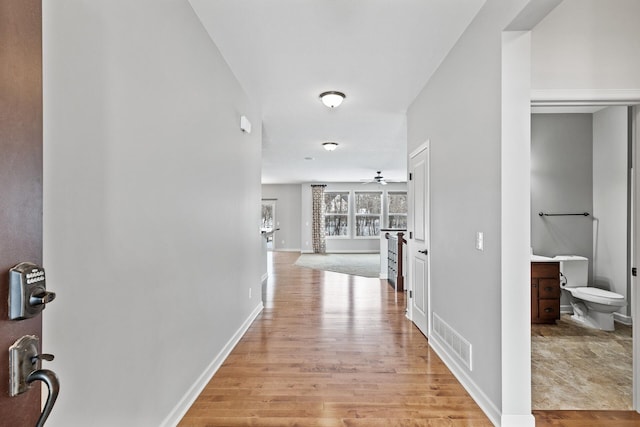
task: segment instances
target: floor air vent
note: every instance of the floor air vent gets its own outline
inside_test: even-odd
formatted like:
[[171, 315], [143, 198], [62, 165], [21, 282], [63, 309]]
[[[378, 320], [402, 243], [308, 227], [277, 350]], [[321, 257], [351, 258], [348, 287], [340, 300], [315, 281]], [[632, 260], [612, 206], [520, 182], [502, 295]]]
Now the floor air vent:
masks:
[[447, 346], [450, 351], [457, 356], [460, 361], [471, 371], [472, 369], [472, 345], [460, 335], [435, 313], [433, 313], [433, 331], [438, 337], [443, 344]]

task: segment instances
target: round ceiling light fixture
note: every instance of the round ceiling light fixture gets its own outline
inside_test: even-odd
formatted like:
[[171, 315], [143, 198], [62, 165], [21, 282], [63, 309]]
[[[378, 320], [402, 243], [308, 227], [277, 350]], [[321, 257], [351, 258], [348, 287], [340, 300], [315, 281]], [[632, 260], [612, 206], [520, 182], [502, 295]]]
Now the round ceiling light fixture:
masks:
[[337, 142], [325, 142], [322, 144], [325, 150], [329, 151], [333, 151], [337, 148], [338, 144]]
[[324, 105], [330, 108], [335, 108], [339, 106], [347, 96], [343, 93], [338, 91], [328, 91], [320, 94], [319, 96], [322, 101]]

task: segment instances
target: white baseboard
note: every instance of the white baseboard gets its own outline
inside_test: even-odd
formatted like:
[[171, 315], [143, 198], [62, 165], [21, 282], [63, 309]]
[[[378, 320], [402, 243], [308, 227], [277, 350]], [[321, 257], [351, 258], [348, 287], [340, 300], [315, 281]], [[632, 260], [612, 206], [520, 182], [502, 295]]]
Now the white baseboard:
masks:
[[561, 305], [560, 309], [560, 313], [563, 314], [571, 314], [573, 313], [573, 309], [571, 305], [570, 304], [568, 305]]
[[383, 280], [389, 279], [388, 278], [388, 274], [386, 273], [382, 274], [384, 273], [380, 273], [379, 278]]
[[[326, 254], [379, 254], [379, 251], [373, 250], [343, 250], [339, 251], [326, 251]], [[311, 250], [304, 250], [299, 252], [301, 252], [301, 254], [311, 254], [315, 253]]]
[[535, 427], [535, 420], [534, 415], [530, 414], [528, 415], [502, 415], [501, 420], [501, 427]]
[[[467, 374], [466, 370], [461, 367], [454, 358], [450, 356], [436, 334], [431, 334], [428, 340], [429, 344], [457, 379], [483, 411], [494, 425], [501, 426], [501, 421], [502, 415], [500, 411], [490, 400], [486, 395]], [[520, 424], [502, 424], [502, 427], [513, 427]], [[521, 424], [523, 426], [529, 427], [529, 424]], [[533, 427], [535, 424], [530, 424]]]
[[300, 248], [276, 248], [271, 251], [278, 252], [301, 252]]
[[633, 324], [632, 317], [630, 316], [624, 315], [616, 312], [615, 314], [614, 312], [614, 321], [630, 326]]
[[241, 326], [218, 354], [211, 362], [191, 387], [190, 387], [182, 398], [165, 419], [161, 422], [160, 426], [165, 427], [176, 426], [184, 416], [213, 376], [217, 371], [246, 332], [257, 316], [260, 314], [264, 307], [261, 301]]
[[327, 251], [327, 254], [379, 254], [379, 250], [337, 250], [335, 251]]

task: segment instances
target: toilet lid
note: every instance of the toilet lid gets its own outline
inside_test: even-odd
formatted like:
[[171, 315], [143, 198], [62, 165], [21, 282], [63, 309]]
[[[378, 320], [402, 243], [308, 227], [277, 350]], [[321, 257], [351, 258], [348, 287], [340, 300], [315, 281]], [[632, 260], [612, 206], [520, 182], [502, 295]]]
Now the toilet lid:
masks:
[[581, 298], [586, 300], [604, 304], [615, 305], [624, 304], [624, 296], [616, 293], [598, 288], [592, 287], [579, 287], [577, 288], [573, 288], [574, 292], [574, 296]]

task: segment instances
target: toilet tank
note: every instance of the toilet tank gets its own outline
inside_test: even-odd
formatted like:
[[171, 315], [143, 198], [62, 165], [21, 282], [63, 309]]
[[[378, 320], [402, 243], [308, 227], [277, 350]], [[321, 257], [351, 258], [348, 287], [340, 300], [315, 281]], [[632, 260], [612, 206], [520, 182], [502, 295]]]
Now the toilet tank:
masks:
[[[588, 286], [588, 258], [574, 255], [560, 255], [553, 258], [554, 261], [559, 261], [561, 274], [566, 278], [566, 287], [584, 287]], [[562, 279], [561, 283], [565, 281]]]

